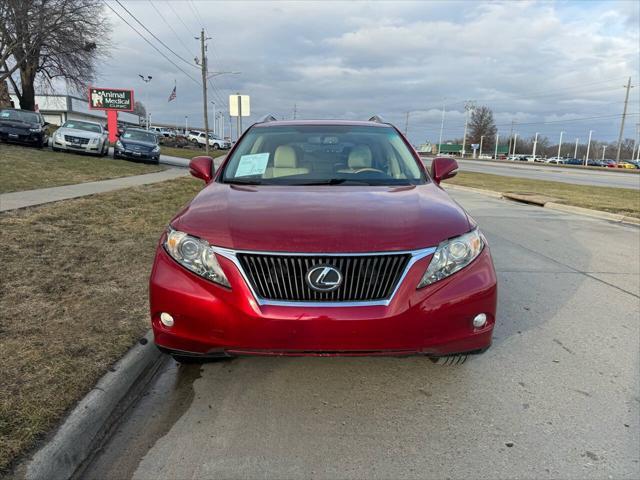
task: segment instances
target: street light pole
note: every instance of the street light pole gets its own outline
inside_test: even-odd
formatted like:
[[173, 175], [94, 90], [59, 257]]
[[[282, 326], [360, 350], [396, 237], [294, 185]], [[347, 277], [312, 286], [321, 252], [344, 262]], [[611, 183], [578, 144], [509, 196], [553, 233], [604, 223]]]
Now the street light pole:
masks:
[[466, 151], [466, 140], [468, 124], [469, 114], [473, 110], [474, 104], [472, 101], [467, 101], [465, 104], [465, 112], [466, 110], [465, 123], [462, 150], [461, 157], [464, 158]]
[[215, 136], [216, 132], [216, 115], [215, 102], [211, 101], [213, 112], [212, 110], [213, 128], [213, 133]]
[[536, 148], [537, 150], [537, 144], [539, 133], [540, 132], [536, 132], [533, 146], [533, 150], [532, 155], [535, 162]]
[[557, 159], [560, 159], [561, 151], [562, 141], [564, 132], [562, 130], [560, 133], [560, 137], [558, 149]]
[[585, 161], [584, 165], [587, 165], [588, 163], [590, 148], [590, 144], [592, 136], [593, 130], [591, 130], [589, 131], [588, 142], [587, 150], [586, 154]]
[[576, 138], [575, 148], [574, 153], [574, 158], [577, 158], [577, 154], [578, 148], [579, 138]]
[[513, 139], [514, 137], [513, 154], [514, 155], [516, 154], [517, 138], [518, 134], [516, 133], [515, 132]]
[[484, 136], [483, 134], [480, 138], [480, 144], [479, 153], [479, 157], [482, 157], [483, 144], [483, 140]]
[[445, 103], [443, 99], [443, 104], [441, 121], [441, 125], [439, 138], [438, 149], [438, 154], [439, 156], [441, 152], [441, 148], [443, 133], [445, 115]]
[[498, 148], [499, 138], [499, 134], [496, 134], [496, 139], [495, 148], [494, 159], [497, 160]]
[[618, 141], [616, 159], [616, 163], [619, 163], [620, 159], [621, 149], [624, 130], [625, 119], [627, 114], [627, 109], [629, 94], [630, 89], [634, 87], [631, 84], [631, 77], [629, 77], [628, 82], [626, 86], [626, 92], [623, 112], [621, 122], [621, 124]]
[[603, 145], [602, 150], [602, 159], [603, 161], [605, 157], [605, 153], [607, 146], [605, 145]]
[[141, 74], [139, 74], [139, 76], [146, 85], [145, 90], [145, 126], [147, 131], [149, 129], [149, 125], [148, 96], [149, 84], [153, 77], [148, 75], [146, 77]]
[[188, 115], [185, 115], [185, 136], [189, 135], [188, 134]]

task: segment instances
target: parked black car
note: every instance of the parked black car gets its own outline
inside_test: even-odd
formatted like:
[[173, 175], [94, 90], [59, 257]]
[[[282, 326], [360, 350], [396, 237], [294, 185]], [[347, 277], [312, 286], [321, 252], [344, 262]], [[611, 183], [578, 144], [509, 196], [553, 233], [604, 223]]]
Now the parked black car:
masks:
[[604, 167], [606, 166], [604, 162], [600, 160], [588, 160], [587, 163], [588, 166], [591, 166]]
[[41, 148], [48, 144], [48, 135], [45, 128], [48, 124], [40, 113], [26, 110], [12, 109], [2, 109], [0, 112], [0, 140], [8, 142], [12, 142], [31, 145]]
[[115, 144], [113, 158], [125, 158], [148, 161], [159, 163], [160, 149], [157, 136], [153, 133], [147, 130], [130, 128], [120, 132], [118, 135], [118, 140]]
[[575, 158], [569, 158], [565, 160], [565, 164], [568, 165], [583, 165], [583, 161], [579, 159]]

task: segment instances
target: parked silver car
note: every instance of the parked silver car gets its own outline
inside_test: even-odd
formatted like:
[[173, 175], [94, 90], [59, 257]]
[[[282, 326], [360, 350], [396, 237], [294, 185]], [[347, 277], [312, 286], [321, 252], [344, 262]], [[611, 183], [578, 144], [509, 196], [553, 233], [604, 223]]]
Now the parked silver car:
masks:
[[75, 120], [68, 120], [56, 131], [52, 137], [52, 148], [55, 152], [61, 150], [88, 153], [103, 156], [107, 154], [109, 148], [107, 131], [101, 124], [92, 122]]

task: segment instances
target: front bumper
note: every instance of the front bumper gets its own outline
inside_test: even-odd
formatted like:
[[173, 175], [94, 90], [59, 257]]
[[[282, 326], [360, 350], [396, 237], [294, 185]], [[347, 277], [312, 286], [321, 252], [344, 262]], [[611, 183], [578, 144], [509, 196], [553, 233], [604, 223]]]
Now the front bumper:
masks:
[[[178, 264], [159, 245], [150, 280], [150, 300], [152, 325], [156, 344], [166, 351], [207, 356], [232, 355], [397, 355], [422, 354], [436, 356], [482, 351], [490, 346], [495, 320], [497, 293], [496, 277], [488, 247], [466, 268], [444, 280], [419, 290], [415, 289], [432, 256], [418, 261], [412, 266], [388, 306], [321, 306], [310, 307], [259, 305], [235, 264], [225, 257], [217, 256], [231, 285], [229, 289], [214, 284], [188, 271]], [[472, 320], [479, 313], [485, 313], [488, 318], [486, 325], [478, 329], [473, 327]], [[170, 329], [159, 322], [162, 311], [171, 314], [175, 322]]]
[[28, 132], [22, 129], [4, 128], [0, 128], [0, 140], [7, 142], [11, 142], [29, 145], [34, 145], [39, 146], [44, 144], [45, 138], [45, 132]]
[[130, 159], [139, 160], [148, 160], [152, 161], [157, 162], [159, 161], [160, 153], [158, 152], [155, 153], [151, 151], [149, 152], [142, 152], [125, 149], [115, 149], [114, 152], [114, 157], [126, 158]]
[[91, 143], [81, 144], [70, 142], [65, 141], [67, 140], [54, 138], [53, 136], [52, 145], [53, 148], [67, 151], [71, 151], [85, 153], [97, 154], [101, 152], [103, 147], [100, 143], [93, 144]]

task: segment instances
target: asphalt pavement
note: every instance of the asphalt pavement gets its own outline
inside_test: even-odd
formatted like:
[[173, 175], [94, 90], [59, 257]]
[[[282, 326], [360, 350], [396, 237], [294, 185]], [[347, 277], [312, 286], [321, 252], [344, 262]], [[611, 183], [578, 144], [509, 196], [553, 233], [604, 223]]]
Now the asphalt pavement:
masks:
[[476, 218], [489, 240], [499, 277], [499, 307], [493, 347], [460, 367], [438, 367], [425, 358], [242, 358], [219, 363], [181, 366], [169, 359], [80, 478], [87, 479], [284, 478], [454, 478], [458, 479], [640, 478], [640, 395], [639, 391], [640, 229], [458, 191], [451, 194]]
[[461, 171], [475, 172], [540, 180], [546, 180], [574, 184], [633, 189], [640, 189], [640, 174], [627, 173], [616, 171], [607, 171], [544, 166], [522, 162], [498, 162], [457, 159]]

